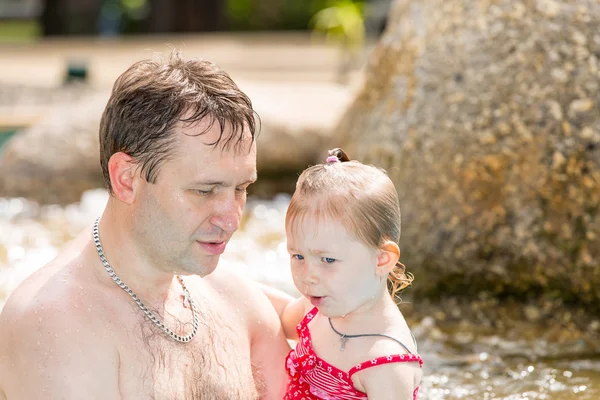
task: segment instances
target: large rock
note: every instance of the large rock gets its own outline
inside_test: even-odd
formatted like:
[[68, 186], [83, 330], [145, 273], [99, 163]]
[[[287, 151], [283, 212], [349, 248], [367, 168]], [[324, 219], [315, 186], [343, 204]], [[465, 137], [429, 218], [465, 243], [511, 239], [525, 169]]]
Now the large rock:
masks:
[[[64, 204], [79, 201], [81, 194], [86, 190], [103, 186], [99, 160], [98, 129], [100, 118], [109, 96], [108, 91], [96, 91], [82, 86], [73, 88], [65, 87], [53, 90], [43, 89], [37, 97], [33, 89], [23, 89], [29, 94], [16, 96], [17, 91], [6, 87], [0, 88], [0, 122], [3, 115], [13, 115], [24, 108], [37, 111], [37, 121], [10, 140], [0, 152], [0, 197], [25, 197], [46, 204], [51, 203]], [[281, 83], [245, 82], [239, 85], [250, 97], [261, 120], [261, 130], [257, 140], [259, 180], [253, 188], [253, 194], [263, 197], [271, 196], [282, 191], [292, 192], [298, 173], [309, 165], [319, 161], [323, 154], [328, 136], [351, 99], [349, 88], [327, 83]]]
[[[99, 162], [98, 127], [101, 114], [108, 97], [107, 92], [95, 93], [84, 86], [52, 90], [41, 90], [25, 89], [32, 94], [37, 93], [36, 107], [30, 103], [29, 97], [17, 99], [15, 110], [34, 109], [39, 113], [34, 123], [9, 140], [0, 153], [0, 197], [24, 197], [46, 204], [63, 204], [79, 201], [81, 194], [86, 190], [103, 186]], [[11, 92], [5, 86], [3, 92]], [[2, 108], [5, 113], [6, 102]]]
[[261, 130], [257, 140], [258, 147], [257, 160], [259, 179], [252, 189], [254, 194], [258, 194], [263, 197], [282, 192], [293, 193], [298, 174], [308, 166], [322, 161], [323, 156], [326, 152], [331, 133], [339, 121], [340, 117], [352, 99], [352, 88], [327, 82], [309, 83], [287, 82], [244, 82], [239, 85], [251, 99], [261, 121]]
[[399, 191], [403, 213], [402, 251], [405, 262], [416, 278], [412, 293], [433, 296], [452, 293], [481, 296], [485, 292], [522, 299], [542, 297], [587, 305], [596, 313], [600, 308], [600, 90], [600, 3], [594, 0], [540, 0], [523, 2], [516, 0], [397, 0], [392, 8], [388, 29], [372, 55], [363, 87], [336, 129], [336, 138], [352, 157], [387, 168]]

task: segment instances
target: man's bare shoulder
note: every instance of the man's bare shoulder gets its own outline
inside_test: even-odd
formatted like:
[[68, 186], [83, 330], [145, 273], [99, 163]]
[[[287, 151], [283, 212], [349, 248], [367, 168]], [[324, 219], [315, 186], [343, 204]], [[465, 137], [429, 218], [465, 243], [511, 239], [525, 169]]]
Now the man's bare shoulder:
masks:
[[[84, 329], [84, 333], [92, 329], [93, 324], [86, 309], [86, 304], [83, 293], [77, 293], [72, 278], [67, 278], [68, 272], [49, 265], [37, 271], [13, 291], [8, 299], [0, 315], [0, 326], [8, 326], [12, 328], [0, 331], [0, 348], [5, 346], [7, 342], [13, 342], [9, 349], [16, 351], [21, 343], [28, 347], [27, 340], [37, 339], [36, 343], [54, 336], [62, 336], [71, 329]], [[59, 339], [52, 342], [60, 343]]]
[[85, 241], [78, 237], [51, 261], [25, 279], [13, 292], [9, 297], [2, 311], [3, 320], [15, 324], [26, 324], [30, 322], [43, 322], [44, 316], [66, 318], [77, 318], [79, 304], [73, 301], [75, 297], [79, 297], [83, 294], [86, 284], [85, 274], [79, 273], [84, 269], [87, 262], [84, 255]]
[[[95, 387], [94, 381], [105, 377], [108, 388], [110, 381], [109, 377], [118, 373], [118, 363], [112, 371], [108, 367], [106, 372], [99, 371], [93, 366], [86, 366], [90, 359], [95, 359], [95, 365], [106, 367], [118, 361], [118, 353], [109, 336], [102, 334], [104, 322], [94, 316], [93, 309], [98, 309], [98, 293], [88, 290], [93, 286], [83, 278], [77, 269], [84, 268], [83, 259], [67, 252], [34, 273], [15, 289], [8, 299], [0, 315], [0, 338], [0, 377], [0, 388], [8, 398], [41, 398], [45, 396], [60, 396], [62, 392], [72, 389], [66, 380], [69, 373], [80, 373], [79, 368], [101, 373], [98, 378], [93, 378], [88, 371], [83, 374], [84, 381], [89, 377], [89, 388]], [[48, 392], [42, 393], [42, 388]]]

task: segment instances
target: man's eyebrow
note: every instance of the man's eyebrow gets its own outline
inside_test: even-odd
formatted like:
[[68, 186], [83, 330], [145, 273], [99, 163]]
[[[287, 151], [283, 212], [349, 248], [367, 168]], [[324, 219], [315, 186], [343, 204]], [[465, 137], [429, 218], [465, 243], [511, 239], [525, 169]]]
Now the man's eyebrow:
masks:
[[199, 181], [194, 181], [190, 184], [194, 185], [198, 185], [215, 186], [224, 186], [226, 187], [231, 185], [227, 183], [222, 181], [209, 181], [197, 180]]
[[[194, 181], [193, 180], [192, 185], [198, 185], [215, 186], [230, 187], [232, 183], [221, 181], [209, 181], [197, 180], [199, 181]], [[238, 186], [255, 183], [257, 179], [257, 176], [240, 183]]]

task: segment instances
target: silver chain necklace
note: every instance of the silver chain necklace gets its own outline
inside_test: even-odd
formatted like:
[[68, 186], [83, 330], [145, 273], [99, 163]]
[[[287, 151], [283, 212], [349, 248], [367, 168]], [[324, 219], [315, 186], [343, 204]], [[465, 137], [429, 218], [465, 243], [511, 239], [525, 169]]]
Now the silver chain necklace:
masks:
[[[340, 332], [335, 329], [332, 323], [331, 318], [328, 318], [331, 329], [338, 335], [340, 336], [340, 350], [343, 351], [345, 350], [345, 346], [347, 341], [352, 338], [365, 337], [384, 337], [395, 341], [401, 345], [409, 354], [412, 354], [408, 348], [404, 344], [398, 340], [390, 336], [383, 334], [360, 334], [352, 335], [344, 334]], [[411, 335], [414, 341], [414, 335], [413, 337], [411, 331]], [[416, 340], [415, 343], [416, 345]]]
[[131, 296], [131, 297], [148, 318], [159, 328], [172, 339], [179, 342], [186, 343], [192, 340], [196, 335], [198, 328], [198, 318], [195, 304], [181, 277], [177, 274], [177, 278], [183, 288], [184, 302], [184, 307], [190, 306], [193, 318], [193, 329], [191, 333], [186, 336], [182, 336], [178, 335], [165, 326], [144, 304], [130, 288], [119, 277], [114, 271], [110, 265], [104, 253], [100, 240], [98, 227], [100, 218], [97, 218], [93, 227], [93, 237], [96, 248], [101, 261], [108, 273], [115, 283]]

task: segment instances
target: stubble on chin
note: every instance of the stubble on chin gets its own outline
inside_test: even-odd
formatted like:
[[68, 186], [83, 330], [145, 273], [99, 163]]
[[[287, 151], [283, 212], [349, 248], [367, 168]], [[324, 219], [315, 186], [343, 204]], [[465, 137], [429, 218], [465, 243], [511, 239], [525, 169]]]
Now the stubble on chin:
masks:
[[195, 275], [199, 276], [203, 278], [209, 275], [215, 271], [218, 266], [220, 256], [214, 256], [216, 257], [211, 257], [205, 260], [201, 260], [196, 258], [189, 259], [180, 266], [180, 275]]

